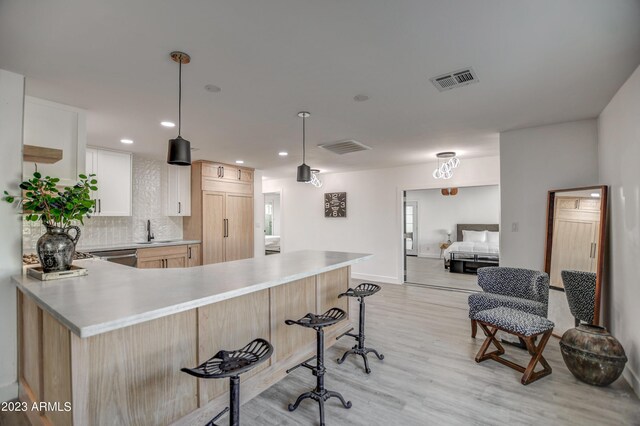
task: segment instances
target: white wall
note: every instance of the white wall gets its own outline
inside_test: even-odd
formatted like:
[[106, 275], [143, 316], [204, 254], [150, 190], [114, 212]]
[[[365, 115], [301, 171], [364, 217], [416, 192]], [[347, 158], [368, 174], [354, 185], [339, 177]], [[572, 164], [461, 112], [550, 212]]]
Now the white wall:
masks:
[[604, 290], [607, 307], [605, 322], [614, 336], [618, 338], [623, 345], [629, 360], [624, 375], [628, 382], [632, 384], [636, 393], [640, 395], [640, 309], [640, 281], [638, 277], [638, 259], [640, 259], [640, 168], [638, 164], [640, 157], [640, 66], [617, 93], [599, 117], [599, 174], [600, 182], [610, 186], [609, 197], [608, 254], [607, 258]]
[[[402, 283], [402, 190], [440, 188], [444, 186], [442, 180], [436, 180], [431, 176], [436, 164], [432, 163], [384, 169], [340, 173], [320, 174], [325, 186], [319, 189], [296, 181], [294, 176], [286, 179], [272, 179], [263, 181], [263, 193], [281, 191], [282, 221], [282, 246], [284, 251], [310, 249], [348, 251], [374, 254], [374, 258], [353, 267], [354, 277], [393, 283]], [[472, 159], [461, 159], [461, 165], [456, 170], [453, 178], [446, 182], [446, 187], [455, 186], [494, 185], [500, 182], [500, 166], [498, 156]], [[323, 204], [325, 192], [347, 192], [347, 218], [325, 218]]]
[[490, 186], [466, 187], [460, 188], [457, 196], [443, 196], [439, 189], [407, 191], [407, 201], [418, 201], [418, 256], [440, 258], [440, 243], [447, 241], [447, 232], [451, 232], [451, 241], [457, 241], [456, 224], [498, 224], [500, 219], [500, 190], [498, 185]]
[[[0, 402], [15, 398], [18, 394], [17, 381], [16, 293], [16, 288], [11, 280], [11, 276], [20, 274], [22, 265], [21, 258], [21, 218], [14, 206], [1, 202], [0, 208], [0, 342]], [[4, 70], [0, 70], [0, 145], [2, 152], [0, 159], [0, 191], [7, 190], [15, 194], [19, 193], [18, 185], [21, 181], [22, 173], [22, 136], [24, 89], [24, 77]]]
[[[595, 119], [591, 119], [504, 132], [500, 134], [501, 194], [501, 265], [543, 270], [544, 262], [546, 226], [547, 190], [597, 185], [598, 181], [597, 136], [597, 123]], [[559, 334], [574, 326], [574, 320], [570, 313], [564, 292], [551, 290], [550, 295], [549, 318], [556, 323], [555, 332]]]

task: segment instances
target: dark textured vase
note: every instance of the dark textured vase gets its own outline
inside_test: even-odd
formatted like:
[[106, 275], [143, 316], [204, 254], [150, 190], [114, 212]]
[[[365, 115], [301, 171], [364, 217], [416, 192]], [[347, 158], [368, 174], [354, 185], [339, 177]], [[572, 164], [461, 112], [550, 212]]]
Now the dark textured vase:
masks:
[[591, 385], [600, 386], [606, 386], [614, 382], [622, 373], [627, 360], [625, 352], [619, 341], [608, 332], [605, 328], [581, 323], [578, 327], [571, 329], [564, 333], [560, 342], [561, 352], [566, 365], [573, 375], [580, 380]]
[[[49, 225], [45, 225], [47, 229], [46, 233], [40, 237], [37, 243], [37, 253], [44, 273], [70, 270], [75, 250], [75, 246], [80, 236], [80, 229], [76, 226], [71, 226], [64, 228]], [[76, 231], [76, 235], [73, 239], [67, 232], [72, 229]]]

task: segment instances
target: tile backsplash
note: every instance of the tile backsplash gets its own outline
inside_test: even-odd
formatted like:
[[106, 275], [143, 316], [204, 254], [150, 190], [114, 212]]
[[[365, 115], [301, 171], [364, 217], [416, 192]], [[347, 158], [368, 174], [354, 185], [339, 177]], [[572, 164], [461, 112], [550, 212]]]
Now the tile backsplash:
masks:
[[[168, 217], [163, 215], [163, 207], [162, 203], [164, 187], [162, 183], [164, 163], [158, 160], [148, 159], [133, 155], [133, 203], [132, 207], [133, 215], [129, 217], [94, 217], [85, 220], [84, 226], [79, 224], [82, 234], [78, 244], [78, 251], [89, 247], [115, 245], [142, 241], [146, 241], [146, 220], [151, 220], [152, 230], [157, 240], [166, 240], [181, 239], [183, 235], [182, 228], [183, 222], [181, 217]], [[29, 222], [23, 220], [23, 251], [28, 252], [35, 252], [37, 240], [46, 231], [41, 222]]]

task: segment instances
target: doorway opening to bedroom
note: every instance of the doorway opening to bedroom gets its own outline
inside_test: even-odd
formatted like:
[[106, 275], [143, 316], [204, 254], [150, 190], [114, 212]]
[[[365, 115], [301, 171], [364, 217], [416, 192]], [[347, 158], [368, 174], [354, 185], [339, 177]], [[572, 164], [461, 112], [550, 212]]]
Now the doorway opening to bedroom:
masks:
[[264, 225], [265, 251], [265, 255], [269, 255], [276, 254], [281, 252], [281, 234], [282, 228], [281, 205], [281, 197], [279, 192], [273, 192], [271, 193], [264, 193], [264, 212], [265, 216]]
[[498, 185], [416, 190], [405, 190], [404, 209], [404, 241], [405, 283], [467, 291], [476, 291], [480, 289], [477, 285], [476, 272], [478, 268], [485, 266], [497, 266], [499, 262], [499, 241], [500, 195]]

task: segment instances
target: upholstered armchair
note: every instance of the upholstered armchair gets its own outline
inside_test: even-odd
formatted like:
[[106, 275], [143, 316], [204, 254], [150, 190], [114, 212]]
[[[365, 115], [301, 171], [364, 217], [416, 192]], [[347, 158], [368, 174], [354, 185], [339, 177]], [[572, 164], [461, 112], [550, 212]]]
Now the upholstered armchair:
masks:
[[594, 319], [595, 305], [596, 279], [596, 273], [568, 270], [562, 270], [561, 275], [570, 310], [575, 319], [576, 328], [580, 323], [580, 320], [590, 325]]
[[482, 288], [483, 292], [471, 294], [468, 299], [469, 309], [469, 316], [472, 328], [472, 337], [475, 338], [477, 330], [477, 324], [474, 319], [477, 312], [503, 306], [547, 318], [549, 290], [549, 278], [546, 273], [538, 271], [519, 268], [501, 267], [485, 267], [478, 269], [478, 285]]

